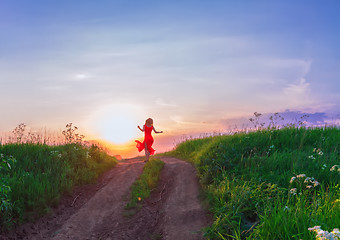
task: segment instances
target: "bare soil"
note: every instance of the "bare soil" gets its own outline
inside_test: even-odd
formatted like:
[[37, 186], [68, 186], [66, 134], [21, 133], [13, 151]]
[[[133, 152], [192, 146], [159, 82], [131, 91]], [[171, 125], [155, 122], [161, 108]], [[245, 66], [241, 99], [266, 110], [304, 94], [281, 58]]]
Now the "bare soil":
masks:
[[53, 209], [51, 213], [34, 223], [24, 224], [5, 236], [0, 234], [0, 239], [52, 239], [56, 240], [65, 239], [153, 239], [199, 240], [203, 238], [202, 229], [211, 223], [211, 217], [202, 206], [199, 197], [200, 189], [194, 167], [190, 164], [175, 158], [167, 157], [160, 157], [165, 163], [158, 187], [152, 191], [151, 197], [143, 202], [140, 209], [126, 210], [125, 206], [129, 199], [130, 188], [132, 184], [141, 173], [144, 165], [143, 158], [136, 158], [120, 161], [118, 165], [103, 175], [96, 184], [92, 184], [78, 188], [71, 196], [65, 196], [57, 208]]

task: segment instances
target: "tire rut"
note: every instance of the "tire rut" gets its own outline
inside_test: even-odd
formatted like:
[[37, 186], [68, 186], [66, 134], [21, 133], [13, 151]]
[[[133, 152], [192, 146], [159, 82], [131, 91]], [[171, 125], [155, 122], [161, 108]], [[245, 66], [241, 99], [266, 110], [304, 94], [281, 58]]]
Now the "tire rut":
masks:
[[57, 231], [52, 239], [56, 240], [61, 239], [97, 239], [97, 237], [94, 233], [94, 229], [99, 225], [108, 224], [102, 221], [108, 216], [111, 216], [113, 221], [111, 226], [115, 227], [116, 222], [119, 222], [119, 220], [123, 214], [124, 205], [126, 204], [126, 200], [124, 200], [124, 196], [126, 196], [129, 191], [130, 187], [135, 180], [141, 173], [144, 165], [142, 161], [132, 161], [125, 163], [120, 163], [116, 168], [115, 175], [111, 181], [94, 195], [86, 204], [64, 224], [61, 229]]

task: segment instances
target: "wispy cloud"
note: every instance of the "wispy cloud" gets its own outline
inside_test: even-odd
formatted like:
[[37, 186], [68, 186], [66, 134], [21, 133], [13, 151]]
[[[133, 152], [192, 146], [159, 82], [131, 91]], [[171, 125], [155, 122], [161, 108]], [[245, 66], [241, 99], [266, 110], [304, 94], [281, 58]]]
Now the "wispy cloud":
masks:
[[304, 106], [304, 105], [313, 103], [312, 102], [309, 97], [310, 89], [310, 83], [307, 83], [305, 79], [301, 78], [297, 84], [288, 84], [288, 86], [283, 89], [283, 93], [287, 100], [287, 102], [289, 102], [292, 107], [296, 107], [300, 105]]
[[75, 74], [73, 78], [75, 80], [79, 81], [93, 77], [91, 75], [83, 73], [78, 73], [80, 74]]
[[156, 104], [157, 105], [163, 107], [177, 107], [176, 103], [173, 101], [169, 102], [165, 102], [162, 98], [158, 98], [158, 100], [157, 98], [155, 102]]

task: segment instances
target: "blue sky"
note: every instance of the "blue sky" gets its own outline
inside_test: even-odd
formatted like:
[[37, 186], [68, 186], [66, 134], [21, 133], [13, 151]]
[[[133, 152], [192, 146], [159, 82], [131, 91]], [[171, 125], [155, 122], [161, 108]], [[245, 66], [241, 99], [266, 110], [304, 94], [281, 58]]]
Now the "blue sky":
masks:
[[250, 117], [255, 111], [265, 113], [289, 111], [316, 113], [333, 118], [340, 114], [340, 52], [339, 48], [340, 36], [340, 3], [336, 1], [159, 1], [83, 1], [50, 0], [38, 1], [0, 0], [0, 97], [2, 117], [0, 121], [1, 131], [10, 130], [22, 122], [32, 126], [45, 126], [52, 129], [61, 128], [69, 121], [86, 130], [88, 134], [99, 137], [111, 131], [113, 136], [118, 130], [111, 126], [126, 124], [124, 131], [129, 132], [127, 139], [137, 134], [136, 124], [142, 125], [147, 116], [153, 117], [159, 128], [172, 134], [223, 129], [228, 119], [242, 119]]

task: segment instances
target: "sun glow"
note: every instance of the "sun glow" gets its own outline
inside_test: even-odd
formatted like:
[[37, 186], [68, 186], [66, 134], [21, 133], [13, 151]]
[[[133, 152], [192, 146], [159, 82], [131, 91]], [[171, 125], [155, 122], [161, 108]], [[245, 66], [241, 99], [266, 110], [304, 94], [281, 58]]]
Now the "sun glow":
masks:
[[94, 113], [90, 121], [91, 123], [91, 128], [96, 132], [98, 136], [105, 140], [109, 141], [116, 144], [125, 144], [132, 140], [138, 136], [138, 131], [137, 126], [141, 119], [140, 108], [136, 107], [132, 105], [123, 104], [116, 104], [103, 107]]

